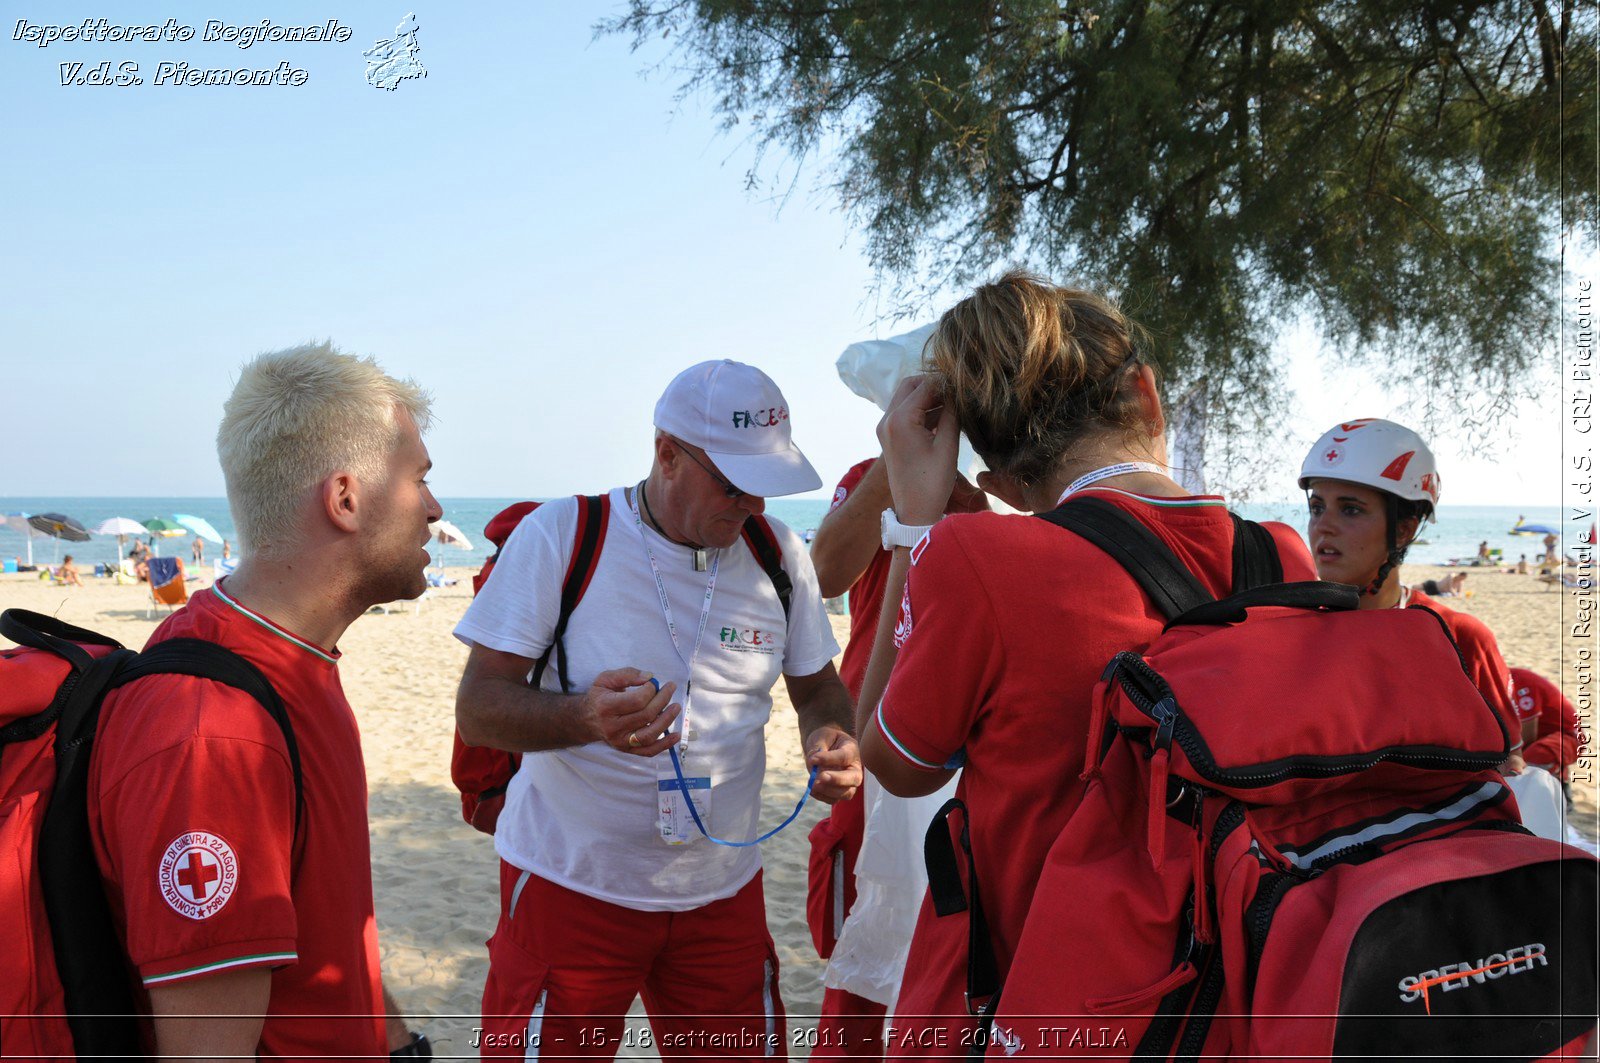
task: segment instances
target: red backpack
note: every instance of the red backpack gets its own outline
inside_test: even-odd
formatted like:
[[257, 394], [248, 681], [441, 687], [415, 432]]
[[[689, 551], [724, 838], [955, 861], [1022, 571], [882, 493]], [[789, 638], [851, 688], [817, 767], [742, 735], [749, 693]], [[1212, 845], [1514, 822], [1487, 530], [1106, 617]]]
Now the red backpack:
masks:
[[1504, 1055], [1531, 1058], [1583, 1044], [1595, 1022], [1597, 863], [1581, 850], [1531, 836], [1521, 825], [1508, 789], [1494, 768], [1508, 755], [1506, 729], [1470, 680], [1444, 623], [1428, 609], [1358, 611], [1355, 589], [1327, 583], [1274, 584], [1261, 578], [1265, 533], [1238, 522], [1234, 594], [1217, 602], [1154, 534], [1114, 505], [1078, 498], [1043, 516], [1095, 543], [1125, 566], [1170, 621], [1146, 651], [1119, 653], [1094, 691], [1081, 803], [1047, 855], [1012, 963], [1001, 986], [967, 844], [963, 869], [946, 819], [965, 810], [952, 801], [927, 834], [930, 887], [940, 914], [970, 909], [969, 997], [980, 1026], [976, 1038], [996, 1055], [1166, 1058]]
[[[571, 616], [582, 598], [596, 570], [604, 547], [610, 512], [609, 496], [578, 496], [579, 516], [571, 558], [563, 579], [560, 606], [551, 646], [536, 663], [529, 684], [537, 687], [553, 655], [562, 692], [571, 692], [563, 637]], [[506, 790], [520, 763], [520, 754], [465, 744], [457, 730], [454, 737], [451, 767], [452, 780], [461, 794], [463, 819], [477, 830], [493, 835], [504, 804]], [[741, 535], [776, 589], [787, 621], [791, 609], [792, 581], [782, 566], [782, 554], [775, 535], [765, 517], [754, 515], [746, 520]], [[499, 551], [523, 518], [542, 504], [536, 501], [522, 501], [499, 512], [484, 528], [485, 535], [497, 548], [473, 580], [474, 594], [479, 593], [495, 566]]]
[[297, 838], [304, 801], [298, 751], [285, 709], [268, 681], [252, 664], [221, 646], [196, 639], [170, 639], [138, 654], [99, 634], [24, 610], [7, 610], [0, 614], [0, 634], [19, 645], [0, 652], [0, 853], [6, 854], [0, 869], [0, 957], [0, 1051], [7, 1057], [73, 1058], [94, 1056], [130, 1059], [142, 1055], [129, 964], [121, 948], [92, 847], [87, 806], [89, 769], [103, 699], [112, 689], [151, 674], [183, 674], [216, 680], [251, 694], [282, 728], [294, 777]]

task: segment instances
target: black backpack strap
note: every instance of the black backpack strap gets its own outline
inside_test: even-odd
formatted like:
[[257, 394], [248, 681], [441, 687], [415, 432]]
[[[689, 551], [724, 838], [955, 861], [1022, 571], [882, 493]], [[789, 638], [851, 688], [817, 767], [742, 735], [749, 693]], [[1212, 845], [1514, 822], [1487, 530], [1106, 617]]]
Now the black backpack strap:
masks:
[[604, 544], [610, 508], [608, 495], [577, 497], [579, 513], [573, 552], [562, 585], [560, 607], [551, 645], [536, 663], [531, 681], [531, 686], [538, 687], [553, 653], [556, 661], [558, 679], [562, 692], [571, 692], [563, 637], [571, 616], [586, 590], [595, 570]]
[[1270, 533], [1258, 523], [1244, 519], [1231, 512], [1230, 517], [1234, 527], [1232, 593], [1237, 593], [1255, 588], [1283, 582], [1283, 569], [1280, 556]]
[[96, 632], [70, 625], [53, 617], [23, 609], [7, 609], [0, 613], [0, 635], [20, 645], [52, 653], [67, 660], [74, 670], [81, 672], [89, 667], [94, 658], [78, 644], [98, 645], [120, 650], [120, 643]]
[[294, 839], [300, 840], [304, 817], [303, 773], [297, 742], [286, 708], [270, 682], [254, 664], [223, 646], [206, 640], [189, 638], [174, 638], [157, 643], [120, 671], [109, 686], [114, 689], [148, 676], [163, 674], [183, 675], [217, 681], [249, 695], [258, 702], [278, 726], [284, 737], [292, 774], [295, 796]]
[[63, 986], [67, 1021], [77, 1057], [137, 1058], [141, 1050], [127, 965], [94, 855], [87, 806], [88, 786], [92, 749], [103, 699], [120, 671], [136, 658], [133, 651], [117, 650], [64, 681], [52, 706], [58, 722], [55, 737], [56, 779], [40, 828], [37, 862], [57, 972]]
[[[946, 916], [965, 911], [969, 912], [969, 930], [966, 1001], [972, 1015], [992, 1015], [991, 1003], [1001, 989], [998, 968], [981, 899], [978, 875], [972, 855], [967, 810], [962, 800], [953, 797], [945, 802], [935, 814], [925, 834], [924, 854], [931, 900], [937, 915]], [[948, 818], [958, 811], [962, 814], [959, 833], [960, 857], [953, 839]], [[966, 889], [962, 882], [962, 863], [966, 872]]]
[[743, 524], [742, 535], [775, 589], [783, 609], [786, 625], [790, 617], [793, 586], [790, 576], [782, 566], [782, 555], [774, 532], [764, 516], [753, 515]]
[[1139, 520], [1114, 504], [1092, 497], [1070, 498], [1054, 510], [1038, 515], [1043, 519], [1074, 532], [1109, 554], [1132, 576], [1166, 618], [1170, 620], [1214, 599], [1202, 584], [1159, 538]]
[[1257, 587], [1194, 608], [1173, 619], [1168, 626], [1183, 624], [1221, 624], [1241, 622], [1246, 618], [1246, 610], [1259, 607], [1282, 607], [1336, 611], [1359, 609], [1360, 590], [1341, 584], [1314, 580], [1291, 583], [1281, 583]]

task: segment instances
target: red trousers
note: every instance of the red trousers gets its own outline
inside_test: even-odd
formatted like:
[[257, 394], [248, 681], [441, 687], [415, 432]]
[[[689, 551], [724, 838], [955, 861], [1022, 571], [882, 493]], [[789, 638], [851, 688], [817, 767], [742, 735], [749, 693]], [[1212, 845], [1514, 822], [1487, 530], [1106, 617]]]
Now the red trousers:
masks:
[[816, 1044], [811, 1053], [811, 1058], [853, 1059], [881, 1063], [884, 1055], [883, 1035], [885, 1022], [886, 1006], [844, 990], [826, 988], [818, 1021]]
[[636, 996], [642, 996], [651, 1024], [639, 1039], [648, 1054], [687, 1060], [781, 1058], [787, 1055], [785, 1015], [778, 989], [778, 960], [766, 923], [760, 873], [734, 896], [686, 912], [642, 912], [601, 901], [551, 883], [501, 861], [502, 917], [489, 943], [490, 968], [484, 992], [480, 1059], [613, 1058], [623, 1039], [625, 1015]]

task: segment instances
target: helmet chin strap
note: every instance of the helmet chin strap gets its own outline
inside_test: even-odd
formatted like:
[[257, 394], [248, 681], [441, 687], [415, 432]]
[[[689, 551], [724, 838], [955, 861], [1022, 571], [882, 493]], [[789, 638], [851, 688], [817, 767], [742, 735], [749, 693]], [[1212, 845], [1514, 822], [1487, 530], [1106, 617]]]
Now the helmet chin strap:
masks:
[[1398, 509], [1398, 501], [1394, 495], [1385, 493], [1386, 538], [1387, 554], [1385, 562], [1379, 567], [1375, 579], [1363, 593], [1377, 597], [1389, 575], [1401, 562], [1403, 552], [1397, 544], [1396, 537], [1399, 516]]

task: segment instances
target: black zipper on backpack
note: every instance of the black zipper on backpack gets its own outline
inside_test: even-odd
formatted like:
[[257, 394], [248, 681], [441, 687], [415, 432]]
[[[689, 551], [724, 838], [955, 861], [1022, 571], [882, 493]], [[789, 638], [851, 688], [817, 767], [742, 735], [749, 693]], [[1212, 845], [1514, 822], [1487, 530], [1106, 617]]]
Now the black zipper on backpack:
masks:
[[1175, 1057], [1176, 1061], [1198, 1061], [1220, 1001], [1225, 980], [1224, 964], [1218, 949], [1212, 945], [1208, 948], [1210, 962], [1205, 968]]
[[[1226, 978], [1225, 968], [1220, 955], [1213, 954], [1210, 962], [1204, 970], [1177, 1051], [1177, 1060], [1198, 1060], [1220, 1001]], [[1225, 806], [1214, 822], [1208, 857], [1213, 861], [1228, 837], [1244, 823], [1246, 808], [1242, 802], [1234, 801]]]
[[1503, 758], [1499, 753], [1429, 752], [1408, 747], [1337, 757], [1305, 757], [1267, 772], [1220, 768], [1200, 735], [1186, 717], [1169, 685], [1141, 656], [1125, 651], [1114, 658], [1116, 679], [1125, 694], [1138, 710], [1157, 724], [1157, 736], [1175, 742], [1204, 779], [1217, 784], [1253, 788], [1269, 786], [1289, 779], [1329, 777], [1366, 770], [1385, 760], [1438, 769], [1481, 770], [1498, 765]]
[[1285, 872], [1270, 872], [1266, 875], [1264, 884], [1260, 886], [1246, 913], [1248, 931], [1250, 942], [1247, 971], [1247, 988], [1252, 995], [1267, 936], [1278, 908], [1289, 889], [1310, 879]]

